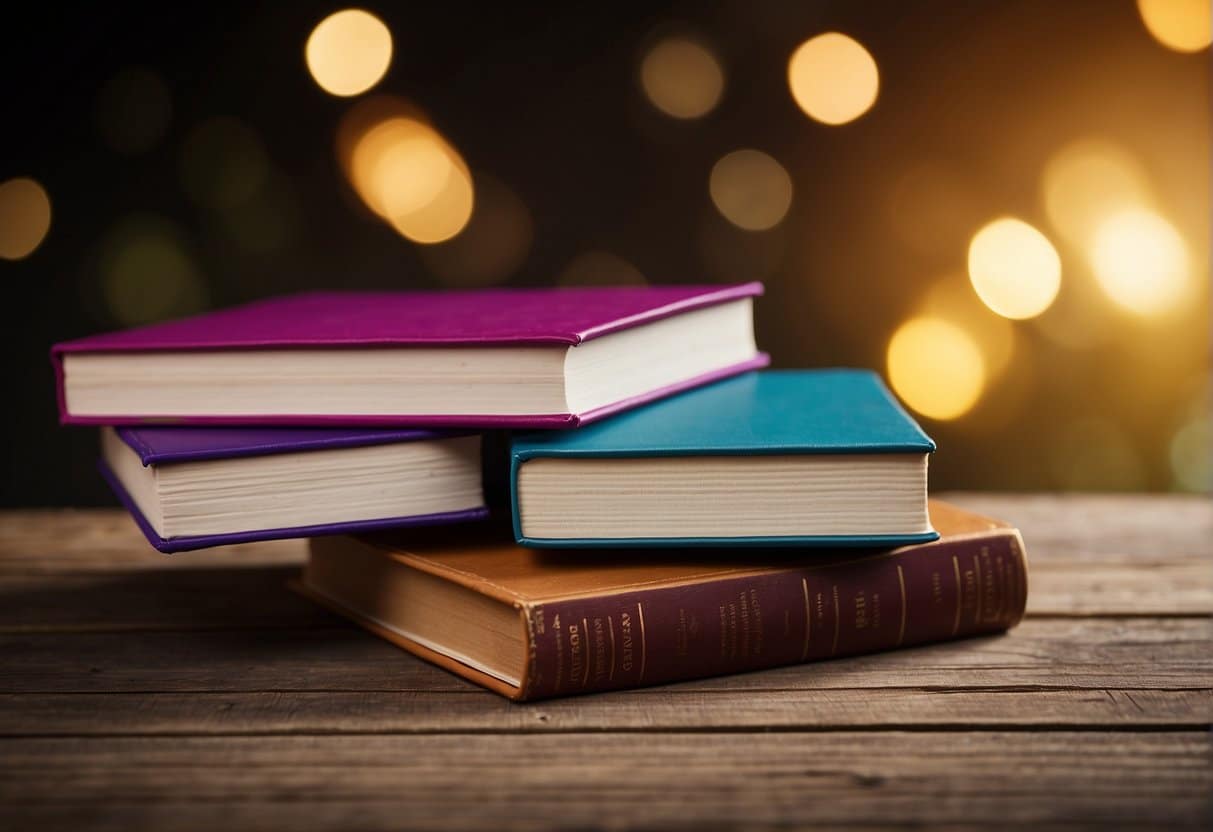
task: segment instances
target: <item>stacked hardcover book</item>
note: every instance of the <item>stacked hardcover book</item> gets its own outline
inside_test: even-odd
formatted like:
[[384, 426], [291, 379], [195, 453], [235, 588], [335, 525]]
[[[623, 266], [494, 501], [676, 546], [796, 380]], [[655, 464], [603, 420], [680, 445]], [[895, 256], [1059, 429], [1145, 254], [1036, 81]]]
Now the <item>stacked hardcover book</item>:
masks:
[[52, 349], [63, 422], [101, 426], [101, 471], [154, 546], [167, 553], [285, 536], [313, 538], [297, 590], [403, 648], [511, 698], [528, 699], [641, 686], [900, 647], [1004, 630], [1020, 621], [1026, 602], [1026, 565], [1021, 537], [1012, 526], [927, 499], [927, 458], [936, 447], [872, 372], [844, 369], [771, 371], [755, 343], [752, 306], [761, 284], [722, 287], [683, 286], [427, 293], [316, 293], [271, 300], [187, 319], [62, 343]]

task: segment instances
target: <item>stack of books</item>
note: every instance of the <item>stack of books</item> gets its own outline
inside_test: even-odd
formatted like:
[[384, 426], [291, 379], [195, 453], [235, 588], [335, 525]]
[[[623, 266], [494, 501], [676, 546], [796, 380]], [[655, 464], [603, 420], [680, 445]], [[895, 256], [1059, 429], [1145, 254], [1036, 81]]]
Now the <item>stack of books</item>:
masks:
[[755, 342], [752, 304], [763, 288], [753, 283], [726, 287], [678, 286], [427, 293], [315, 293], [270, 300], [191, 318], [61, 343], [52, 350], [64, 423], [101, 425], [101, 470], [154, 547], [167, 553], [284, 536], [313, 538], [297, 590], [411, 652], [511, 698], [521, 700], [657, 684], [1003, 631], [1021, 620], [1026, 600], [1026, 562], [1020, 533], [1009, 525], [927, 499], [927, 460], [935, 446], [873, 372], [848, 369], [770, 371]]

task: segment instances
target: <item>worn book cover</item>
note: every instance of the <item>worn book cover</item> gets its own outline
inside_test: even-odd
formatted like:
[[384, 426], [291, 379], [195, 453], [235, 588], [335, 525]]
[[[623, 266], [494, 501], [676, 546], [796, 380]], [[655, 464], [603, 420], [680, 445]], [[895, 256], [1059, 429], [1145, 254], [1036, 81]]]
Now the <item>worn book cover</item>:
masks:
[[297, 586], [303, 593], [411, 652], [512, 699], [523, 700], [636, 687], [885, 650], [1005, 630], [1021, 620], [1027, 598], [1027, 570], [1021, 534], [1009, 525], [933, 500], [930, 510], [941, 539], [885, 551], [779, 551], [755, 567], [751, 552], [713, 549], [582, 551], [535, 550], [506, 542], [471, 542], [463, 535], [340, 537], [312, 540], [310, 560]]

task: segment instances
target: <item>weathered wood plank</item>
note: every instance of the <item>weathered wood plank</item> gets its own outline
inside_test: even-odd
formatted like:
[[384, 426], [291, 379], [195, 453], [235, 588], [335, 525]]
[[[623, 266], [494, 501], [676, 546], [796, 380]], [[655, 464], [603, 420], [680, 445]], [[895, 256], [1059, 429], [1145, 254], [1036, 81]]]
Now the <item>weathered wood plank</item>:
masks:
[[110, 575], [85, 574], [0, 576], [0, 633], [198, 629], [335, 626], [339, 618], [288, 589], [286, 582], [300, 572], [297, 566], [265, 566], [256, 568], [204, 568], [137, 571], [127, 570]]
[[410, 657], [293, 596], [281, 584], [305, 556], [299, 540], [164, 557], [149, 549], [122, 511], [0, 513], [0, 657], [0, 768], [0, 828], [283, 828], [619, 827], [641, 825], [787, 827], [809, 824], [861, 826], [1031, 823], [1040, 830], [1087, 825], [1208, 828], [1213, 790], [1207, 731], [1185, 730], [1213, 723], [1213, 624], [1201, 616], [1213, 608], [1213, 574], [1206, 564], [1213, 505], [1203, 498], [951, 495], [969, 508], [1012, 520], [1023, 527], [1032, 567], [1029, 619], [1010, 635], [639, 691], [517, 706]]
[[1213, 567], [1207, 562], [1168, 563], [1152, 561], [1130, 564], [1045, 560], [1030, 562], [1028, 614], [1037, 616], [1142, 615], [1164, 616], [1168, 615], [1207, 616], [1213, 613]]
[[[464, 690], [477, 689], [354, 627], [340, 625], [332, 628], [65, 634], [0, 635], [0, 692], [81, 692], [369, 691]], [[1071, 688], [1178, 689], [1213, 686], [1213, 624], [1204, 619], [1029, 619], [1008, 634], [689, 683], [687, 690], [753, 690], [823, 688], [1063, 686]]]
[[163, 555], [151, 547], [126, 512], [119, 509], [37, 509], [0, 512], [0, 574], [61, 574], [73, 572], [113, 572], [132, 569], [195, 569], [202, 566], [235, 568], [302, 563], [306, 556], [306, 542], [302, 540], [270, 541], [221, 547], [196, 552]]
[[1213, 690], [1155, 690], [1011, 688], [998, 690], [860, 689], [818, 689], [758, 691], [739, 697], [722, 690], [686, 691], [682, 685], [515, 706], [489, 692], [321, 692], [69, 694], [0, 694], [0, 736], [244, 735], [480, 732], [503, 733], [775, 729], [813, 730], [923, 728], [974, 731], [1009, 727], [1047, 729], [1151, 727], [1155, 729], [1198, 730], [1213, 725]]
[[1008, 520], [1021, 528], [1030, 560], [1041, 562], [1058, 559], [1108, 562], [1116, 560], [1143, 561], [1206, 560], [1213, 535], [1213, 502], [1206, 495], [1134, 495], [946, 493], [938, 496], [973, 511]]
[[1077, 824], [1206, 829], [1213, 780], [1208, 735], [1202, 732], [1057, 733], [977, 732], [961, 737], [951, 733], [869, 731], [852, 733], [638, 733], [493, 736], [438, 735], [181, 738], [28, 739], [0, 742], [0, 825], [10, 828], [62, 826], [116, 828], [166, 823], [175, 828], [398, 828], [533, 827], [541, 825], [571, 828], [675, 825], [682, 828], [785, 827], [801, 824]]

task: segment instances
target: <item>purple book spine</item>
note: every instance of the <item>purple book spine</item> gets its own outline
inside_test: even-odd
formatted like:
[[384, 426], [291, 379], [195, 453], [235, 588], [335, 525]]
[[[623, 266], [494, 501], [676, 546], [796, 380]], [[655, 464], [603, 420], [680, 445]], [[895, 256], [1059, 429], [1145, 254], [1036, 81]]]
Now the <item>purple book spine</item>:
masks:
[[534, 699], [652, 685], [873, 652], [1006, 630], [1023, 618], [1027, 592], [1026, 560], [1018, 532], [1008, 529], [959, 540], [954, 539], [836, 563], [562, 601], [534, 606], [529, 611], [532, 659], [522, 699]]

